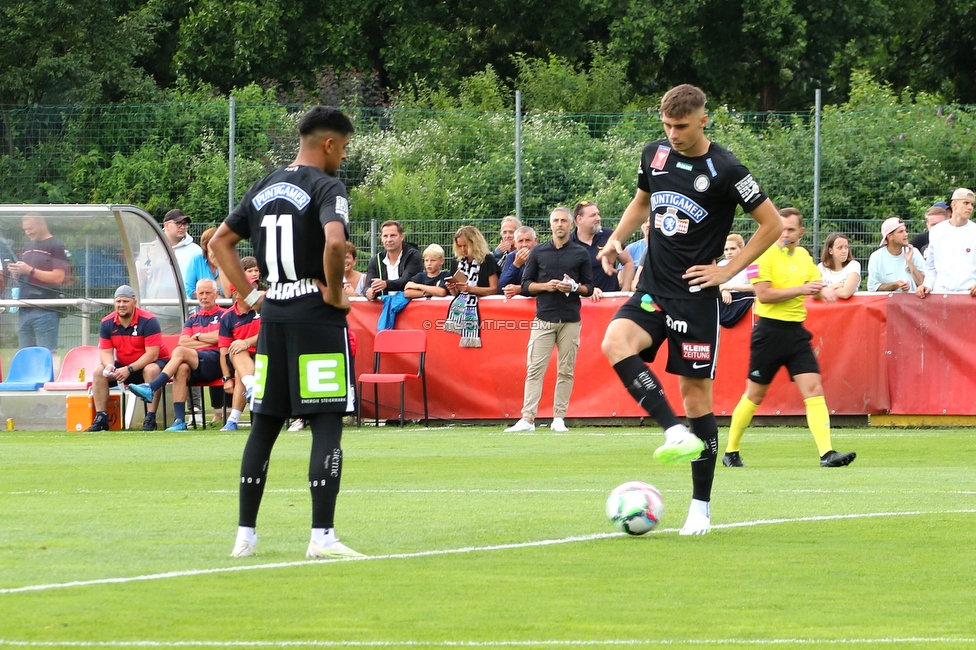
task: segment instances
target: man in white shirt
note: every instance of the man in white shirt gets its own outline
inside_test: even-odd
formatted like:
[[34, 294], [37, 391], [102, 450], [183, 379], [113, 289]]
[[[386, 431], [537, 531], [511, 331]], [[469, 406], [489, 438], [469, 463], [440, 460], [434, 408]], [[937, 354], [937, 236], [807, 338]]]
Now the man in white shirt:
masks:
[[895, 292], [914, 292], [924, 278], [923, 272], [924, 260], [920, 252], [908, 242], [907, 228], [899, 217], [890, 217], [883, 222], [881, 229], [882, 238], [880, 248], [871, 254], [869, 261], [867, 287], [868, 291]]
[[409, 280], [424, 269], [420, 252], [415, 248], [404, 245], [404, 235], [402, 225], [395, 221], [386, 221], [381, 226], [380, 232], [384, 250], [370, 259], [367, 270], [365, 298], [372, 300], [392, 292], [401, 292]]
[[950, 219], [935, 225], [930, 232], [929, 254], [925, 262], [924, 282], [917, 288], [916, 295], [923, 299], [930, 292], [967, 292], [972, 296], [976, 296], [976, 226], [970, 220], [976, 198], [972, 190], [965, 188], [958, 188], [952, 193]]

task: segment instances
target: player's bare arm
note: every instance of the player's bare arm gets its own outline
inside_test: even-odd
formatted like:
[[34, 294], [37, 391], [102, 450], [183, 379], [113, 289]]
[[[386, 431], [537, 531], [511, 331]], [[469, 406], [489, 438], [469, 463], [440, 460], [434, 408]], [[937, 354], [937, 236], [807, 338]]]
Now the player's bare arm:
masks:
[[740, 253], [726, 265], [719, 267], [716, 263], [690, 267], [682, 277], [689, 281], [689, 285], [698, 285], [702, 287], [716, 286], [725, 283], [750, 264], [778, 240], [783, 231], [782, 219], [771, 200], [766, 199], [749, 214], [759, 226], [757, 230]]
[[348, 297], [343, 290], [343, 282], [346, 238], [344, 223], [337, 221], [329, 221], [324, 227], [326, 243], [323, 253], [323, 265], [326, 277], [326, 287], [322, 288], [323, 298], [326, 303], [348, 313], [351, 307]]
[[638, 188], [634, 197], [624, 212], [617, 226], [611, 235], [603, 249], [597, 254], [605, 272], [610, 275], [616, 273], [616, 265], [617, 259], [625, 249], [620, 242], [624, 241], [640, 227], [648, 217], [650, 213], [650, 194]]

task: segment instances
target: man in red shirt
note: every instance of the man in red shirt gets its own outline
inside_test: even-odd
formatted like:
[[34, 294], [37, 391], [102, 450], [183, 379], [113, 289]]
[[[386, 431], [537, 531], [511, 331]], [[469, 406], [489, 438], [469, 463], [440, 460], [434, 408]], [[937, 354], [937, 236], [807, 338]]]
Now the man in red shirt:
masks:
[[220, 352], [218, 346], [220, 318], [225, 311], [216, 304], [217, 283], [210, 279], [201, 279], [196, 284], [195, 294], [200, 303], [200, 310], [188, 319], [184, 325], [178, 346], [173, 351], [171, 358], [156, 378], [147, 383], [130, 383], [127, 389], [148, 403], [153, 399], [155, 394], [173, 378], [173, 401], [175, 421], [166, 431], [188, 430], [185, 421], [185, 406], [189, 384], [208, 384], [221, 376]]
[[[129, 285], [122, 285], [115, 291], [114, 302], [115, 310], [101, 321], [99, 343], [101, 364], [96, 368], [93, 379], [93, 396], [97, 415], [87, 431], [103, 431], [109, 429], [107, 409], [109, 388], [119, 383], [142, 383], [156, 378], [169, 357], [169, 352], [162, 340], [162, 335], [158, 321], [151, 313], [138, 308], [135, 291]], [[149, 405], [142, 430], [156, 431], [156, 413], [159, 398], [158, 394]]]
[[[224, 388], [232, 390], [233, 400], [232, 409], [224, 426], [221, 431], [237, 430], [239, 419], [246, 403], [250, 404], [255, 385], [254, 374], [254, 356], [261, 324], [259, 312], [245, 302], [245, 296], [231, 285], [229, 289], [236, 302], [221, 316], [219, 332], [220, 363], [225, 381]], [[248, 287], [248, 293], [255, 287]]]

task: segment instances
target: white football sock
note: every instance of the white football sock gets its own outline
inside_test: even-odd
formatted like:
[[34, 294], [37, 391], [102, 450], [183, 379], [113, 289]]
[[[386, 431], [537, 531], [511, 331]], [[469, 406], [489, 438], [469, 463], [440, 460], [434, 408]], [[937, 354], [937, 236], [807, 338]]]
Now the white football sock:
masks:
[[242, 410], [236, 409], [232, 409], [228, 417], [228, 422], [239, 422], [240, 418], [242, 414]]
[[321, 548], [327, 547], [337, 541], [337, 537], [334, 531], [334, 528], [311, 528], [311, 541]]

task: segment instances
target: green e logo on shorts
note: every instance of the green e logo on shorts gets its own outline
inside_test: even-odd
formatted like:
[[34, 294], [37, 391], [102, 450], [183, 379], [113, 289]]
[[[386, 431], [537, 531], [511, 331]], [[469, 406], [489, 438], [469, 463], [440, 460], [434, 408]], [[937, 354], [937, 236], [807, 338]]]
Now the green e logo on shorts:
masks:
[[300, 395], [302, 399], [328, 399], [345, 398], [347, 394], [347, 379], [346, 358], [343, 353], [299, 354], [299, 365]]
[[257, 353], [254, 358], [254, 366], [255, 394], [255, 399], [263, 399], [265, 390], [267, 363], [267, 355]]

